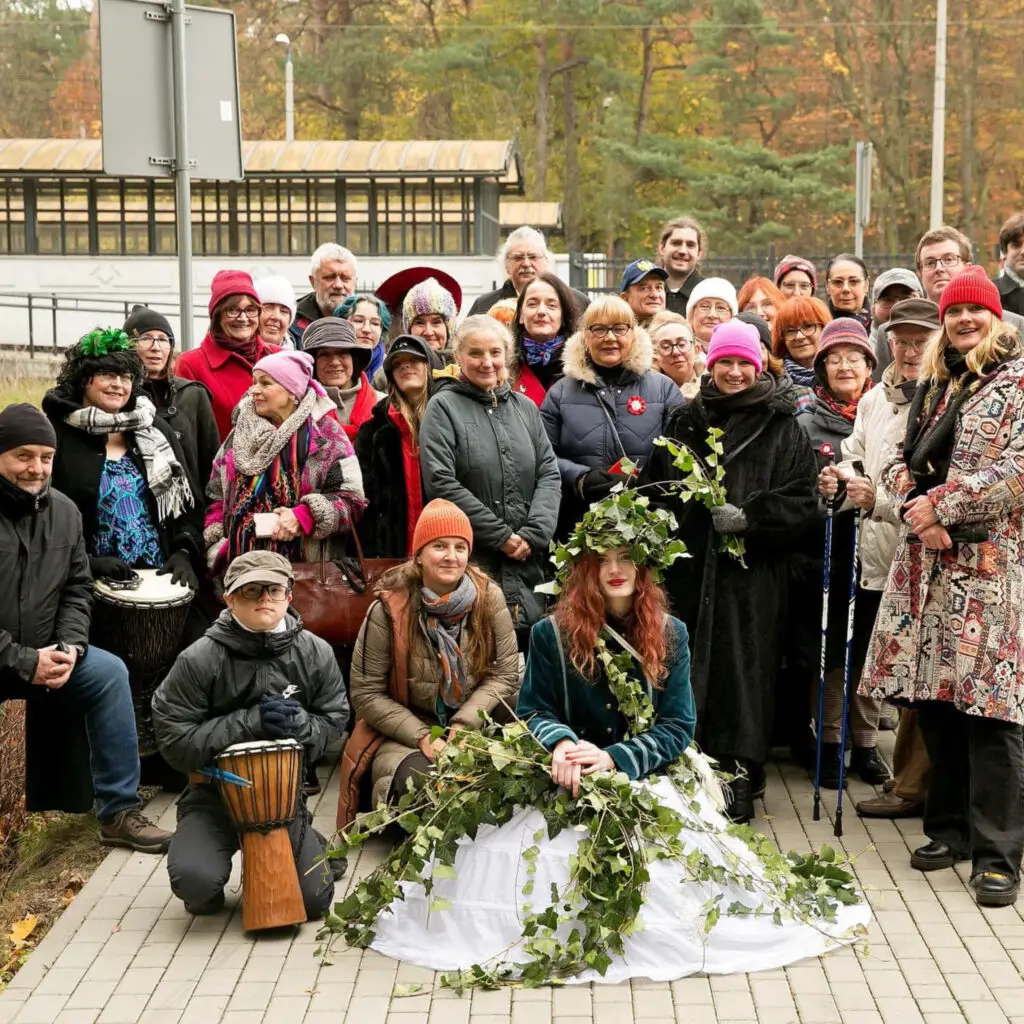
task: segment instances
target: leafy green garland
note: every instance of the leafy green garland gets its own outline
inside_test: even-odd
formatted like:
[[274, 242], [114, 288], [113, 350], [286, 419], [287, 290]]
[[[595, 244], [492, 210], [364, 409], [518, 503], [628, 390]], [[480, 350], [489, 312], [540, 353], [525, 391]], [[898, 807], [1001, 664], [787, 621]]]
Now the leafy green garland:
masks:
[[[709, 451], [706, 455], [700, 455], [687, 446], [665, 437], [656, 438], [654, 444], [666, 448], [673, 458], [673, 466], [683, 474], [682, 478], [669, 484], [678, 499], [684, 503], [695, 498], [709, 508], [725, 505], [728, 501], [724, 484], [725, 470], [721, 463], [724, 447], [721, 441], [723, 430], [716, 428], [709, 428], [707, 440]], [[746, 569], [745, 556], [745, 542], [740, 534], [721, 534], [719, 538], [719, 551], [733, 555]]]
[[[538, 846], [526, 849], [522, 937], [492, 962], [442, 976], [442, 985], [456, 989], [520, 984], [530, 987], [561, 981], [592, 968], [603, 975], [636, 927], [652, 860], [675, 858], [685, 870], [685, 881], [731, 885], [750, 894], [750, 902], [735, 901], [722, 908], [724, 893], [711, 898], [703, 907], [705, 934], [713, 928], [722, 914], [762, 916], [766, 900], [776, 904], [771, 914], [778, 925], [787, 917], [810, 925], [835, 921], [838, 905], [859, 902], [852, 876], [831, 847], [823, 846], [819, 854], [782, 856], [770, 841], [746, 826], [730, 826], [726, 834], [743, 840], [759, 860], [759, 871], [752, 870], [722, 839], [721, 832], [699, 819], [701, 800], [714, 799], [708, 788], [706, 761], [691, 748], [667, 772], [688, 808], [687, 819], [661, 802], [650, 788], [634, 786], [622, 771], [584, 776], [577, 800], [555, 786], [550, 775], [551, 758], [521, 721], [499, 730], [492, 726], [462, 733], [439, 753], [434, 777], [418, 791], [406, 793], [397, 804], [365, 815], [337, 838], [327, 857], [340, 857], [394, 824], [409, 834], [370, 875], [359, 881], [326, 917], [321, 954], [327, 955], [334, 933], [342, 933], [349, 945], [364, 948], [373, 943], [375, 921], [402, 893], [402, 884], [421, 882], [429, 900], [436, 879], [453, 879], [459, 839], [475, 839], [481, 825], [502, 826], [522, 807], [539, 809], [547, 825], [533, 836], [535, 844], [568, 828], [584, 834], [570, 862], [571, 878], [563, 889], [552, 886], [549, 906], [536, 911], [531, 901]], [[654, 719], [653, 703], [635, 676], [636, 666], [628, 650], [612, 653], [603, 634], [597, 642], [597, 654], [633, 736], [650, 727]], [[718, 848], [720, 864], [696, 848], [686, 853], [681, 835], [684, 830], [707, 834]], [[452, 904], [436, 895], [429, 904], [430, 912], [445, 912]], [[514, 947], [523, 956], [513, 964], [501, 962]], [[565, 939], [558, 937], [559, 928], [576, 923]]]
[[[487, 964], [444, 975], [442, 983], [457, 990], [517, 983], [530, 987], [557, 982], [594, 968], [602, 976], [637, 926], [652, 861], [673, 857], [684, 867], [684, 881], [732, 886], [750, 895], [723, 907], [724, 893], [713, 897], [703, 907], [703, 931], [710, 932], [722, 914], [761, 916], [773, 902], [772, 920], [795, 919], [812, 926], [835, 921], [838, 906], [859, 902], [852, 875], [827, 844], [816, 854], [783, 856], [768, 839], [747, 826], [729, 826], [724, 834], [744, 841], [759, 861], [757, 870], [739, 858], [717, 829], [700, 819], [701, 801], [722, 802], [709, 762], [690, 747], [666, 772], [687, 808], [685, 817], [662, 803], [650, 788], [634, 786], [622, 771], [584, 776], [576, 800], [551, 781], [551, 757], [520, 720], [501, 730], [487, 723], [482, 730], [465, 730], [439, 752], [433, 777], [419, 789], [361, 818], [337, 837], [327, 857], [339, 858], [394, 824], [409, 834], [370, 875], [359, 881], [326, 917], [320, 952], [326, 956], [336, 933], [343, 934], [349, 945], [365, 948], [373, 943], [375, 921], [402, 895], [402, 883], [420, 883], [430, 899], [436, 879], [453, 879], [459, 839], [474, 839], [482, 825], [502, 826], [522, 807], [538, 809], [547, 824], [534, 835], [534, 844], [570, 828], [583, 834], [570, 865], [570, 880], [562, 890], [553, 885], [546, 908], [536, 911], [531, 903], [539, 846], [526, 849], [522, 937]], [[686, 550], [681, 541], [668, 539], [677, 523], [665, 509], [649, 509], [649, 499], [626, 487], [591, 508], [565, 545], [555, 548], [556, 581], [544, 589], [556, 594], [576, 558], [585, 550], [601, 552], [626, 545], [634, 561], [651, 566], [657, 576]], [[635, 677], [640, 660], [626, 640], [606, 626], [598, 638], [595, 652], [628, 726], [627, 738], [649, 731], [656, 717], [650, 689]], [[684, 502], [695, 497], [709, 507], [726, 503], [720, 430], [708, 432], [709, 455], [703, 461], [689, 449], [661, 438], [685, 477], [668, 485]], [[705, 834], [716, 848], [720, 863], [698, 849], [684, 852], [683, 830]], [[743, 539], [723, 536], [720, 547], [743, 562]], [[450, 910], [449, 901], [433, 895], [429, 912]], [[524, 957], [511, 965], [503, 961], [514, 949]], [[557, 932], [570, 922], [575, 924], [564, 940]], [[617, 641], [619, 652], [609, 651], [608, 638]]]

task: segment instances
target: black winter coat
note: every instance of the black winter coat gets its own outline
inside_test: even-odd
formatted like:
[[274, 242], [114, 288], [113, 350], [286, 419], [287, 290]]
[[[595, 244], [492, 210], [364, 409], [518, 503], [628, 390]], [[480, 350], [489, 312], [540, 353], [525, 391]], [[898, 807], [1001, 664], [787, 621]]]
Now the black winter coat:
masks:
[[[665, 576], [673, 611], [688, 627], [691, 649], [691, 678], [697, 709], [697, 740], [710, 755], [765, 762], [771, 737], [775, 686], [788, 601], [788, 565], [792, 548], [817, 515], [816, 474], [813, 453], [796, 419], [794, 400], [788, 382], [775, 388], [761, 403], [710, 423], [707, 407], [701, 397], [670, 413], [664, 435], [684, 443], [698, 455], [706, 454], [709, 425], [723, 429], [725, 485], [729, 502], [741, 508], [747, 516], [745, 569], [730, 555], [718, 552], [718, 539], [708, 509], [694, 500], [683, 504], [673, 497], [665, 500], [679, 521], [679, 533], [691, 557], [677, 560]], [[656, 446], [644, 474], [643, 482], [680, 479], [667, 450]]]
[[38, 660], [37, 650], [61, 640], [70, 645], [87, 646], [92, 604], [92, 583], [79, 512], [67, 497], [53, 489], [25, 507], [25, 499], [5, 481], [0, 481], [0, 578], [4, 579], [6, 599], [0, 600], [0, 701], [11, 699], [26, 700], [26, 805], [30, 811], [57, 810], [79, 814], [91, 809], [93, 797], [89, 767], [89, 751], [82, 713], [63, 690], [54, 691], [32, 684]]
[[[493, 392], [485, 392], [465, 381], [450, 379], [437, 382], [437, 392], [429, 401], [420, 432], [420, 464], [426, 498], [444, 498], [458, 505], [470, 519], [474, 533], [473, 560], [500, 585], [517, 629], [531, 625], [544, 613], [544, 599], [533, 589], [547, 577], [548, 546], [557, 524], [561, 487], [557, 463], [536, 406], [504, 384]], [[515, 533], [530, 545], [532, 554], [523, 561], [511, 559], [500, 550], [502, 545]]]
[[142, 390], [155, 404], [158, 417], [170, 426], [178, 440], [184, 457], [184, 464], [190, 479], [199, 485], [198, 500], [203, 503], [205, 488], [210, 479], [212, 463], [219, 449], [221, 441], [208, 390], [202, 382], [171, 376], [165, 383], [170, 390], [164, 405], [164, 388], [154, 387], [154, 381], [143, 381]]
[[1004, 274], [994, 281], [1000, 294], [1003, 310], [1019, 315], [1024, 315], [1024, 288]]
[[666, 283], [666, 309], [686, 317], [686, 307], [693, 289], [703, 278], [698, 270], [694, 270], [679, 289], [675, 291], [668, 288]]
[[360, 426], [353, 444], [360, 467], [368, 505], [357, 525], [365, 557], [406, 559], [409, 555], [408, 514], [408, 496], [405, 477], [401, 432], [389, 416], [390, 398], [384, 398], [374, 407], [371, 418]]
[[[57, 434], [57, 447], [53, 465], [52, 483], [76, 504], [82, 515], [83, 532], [88, 546], [97, 529], [96, 514], [99, 491], [106, 455], [106, 436], [87, 433], [66, 423], [65, 416], [77, 407], [54, 389], [44, 396], [42, 406]], [[203, 490], [189, 472], [189, 481], [194, 501], [193, 508], [177, 519], [159, 520], [156, 501], [148, 487], [146, 492], [151, 519], [156, 527], [164, 559], [179, 550], [186, 551], [197, 573], [202, 576], [205, 570], [203, 539]], [[153, 425], [167, 438], [176, 458], [188, 472], [188, 464], [174, 430], [158, 416]], [[128, 455], [145, 476], [145, 464], [135, 442], [133, 433], [127, 433]]]
[[[507, 279], [501, 287], [478, 297], [470, 308], [468, 315], [486, 314], [496, 303], [505, 299], [517, 300], [518, 296], [511, 279]], [[591, 302], [590, 297], [583, 292], [570, 288], [570, 291], [574, 298], [578, 313], [581, 317]]]
[[347, 727], [350, 711], [343, 678], [330, 645], [304, 628], [297, 612], [289, 609], [284, 630], [276, 633], [246, 631], [226, 609], [201, 638], [181, 653], [153, 697], [153, 723], [162, 756], [173, 767], [185, 774], [213, 764], [215, 757], [232, 744], [265, 739], [259, 705], [260, 696], [294, 687], [292, 697], [309, 712], [309, 733], [298, 738], [305, 747], [308, 763], [316, 762], [329, 744], [340, 739]]

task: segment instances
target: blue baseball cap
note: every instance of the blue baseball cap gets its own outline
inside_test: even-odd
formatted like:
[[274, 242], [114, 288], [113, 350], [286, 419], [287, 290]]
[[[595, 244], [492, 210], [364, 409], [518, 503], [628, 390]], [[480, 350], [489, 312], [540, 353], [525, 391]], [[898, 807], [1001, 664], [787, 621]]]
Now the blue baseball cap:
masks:
[[623, 271], [620, 286], [620, 292], [624, 292], [629, 287], [639, 282], [652, 274], [659, 277], [664, 281], [668, 279], [668, 273], [661, 267], [648, 258], [643, 258], [632, 261]]

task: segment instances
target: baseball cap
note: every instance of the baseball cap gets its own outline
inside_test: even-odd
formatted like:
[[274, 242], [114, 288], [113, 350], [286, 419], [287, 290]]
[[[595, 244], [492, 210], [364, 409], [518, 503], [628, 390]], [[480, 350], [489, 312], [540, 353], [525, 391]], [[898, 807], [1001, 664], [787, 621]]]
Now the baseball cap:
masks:
[[633, 261], [623, 270], [620, 286], [620, 292], [624, 292], [629, 287], [639, 282], [652, 274], [660, 278], [664, 281], [668, 279], [668, 272], [648, 258], [642, 258]]
[[911, 270], [903, 268], [892, 268], [882, 272], [875, 280], [872, 290], [872, 303], [877, 302], [886, 289], [892, 286], [902, 286], [908, 288], [917, 294], [923, 296], [924, 289], [917, 275]]
[[941, 325], [938, 304], [926, 298], [908, 298], [895, 303], [891, 308], [889, 318], [882, 326], [887, 331], [901, 325], [912, 325], [937, 330]]
[[278, 553], [267, 551], [251, 551], [236, 557], [229, 566], [224, 576], [225, 594], [231, 594], [248, 583], [277, 584], [290, 587], [295, 580], [290, 561]]

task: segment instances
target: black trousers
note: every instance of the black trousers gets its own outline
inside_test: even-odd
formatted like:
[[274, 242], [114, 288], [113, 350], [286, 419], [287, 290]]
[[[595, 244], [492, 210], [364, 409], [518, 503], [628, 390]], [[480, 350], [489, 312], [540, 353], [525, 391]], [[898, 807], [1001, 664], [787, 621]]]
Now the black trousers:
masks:
[[[187, 905], [198, 906], [209, 902], [222, 892], [230, 876], [232, 855], [240, 848], [240, 837], [217, 791], [211, 787], [193, 785], [185, 792], [178, 804], [178, 823], [168, 851], [167, 867], [172, 892]], [[333, 902], [334, 880], [328, 867], [311, 869], [324, 852], [324, 841], [315, 830], [303, 800], [299, 815], [288, 827], [308, 921], [320, 919]]]
[[914, 705], [932, 766], [932, 775], [925, 802], [923, 830], [930, 839], [945, 842], [956, 852], [972, 856], [974, 873], [992, 871], [1018, 878], [1024, 846], [1024, 737], [1021, 726], [959, 712], [950, 702], [930, 701]]

